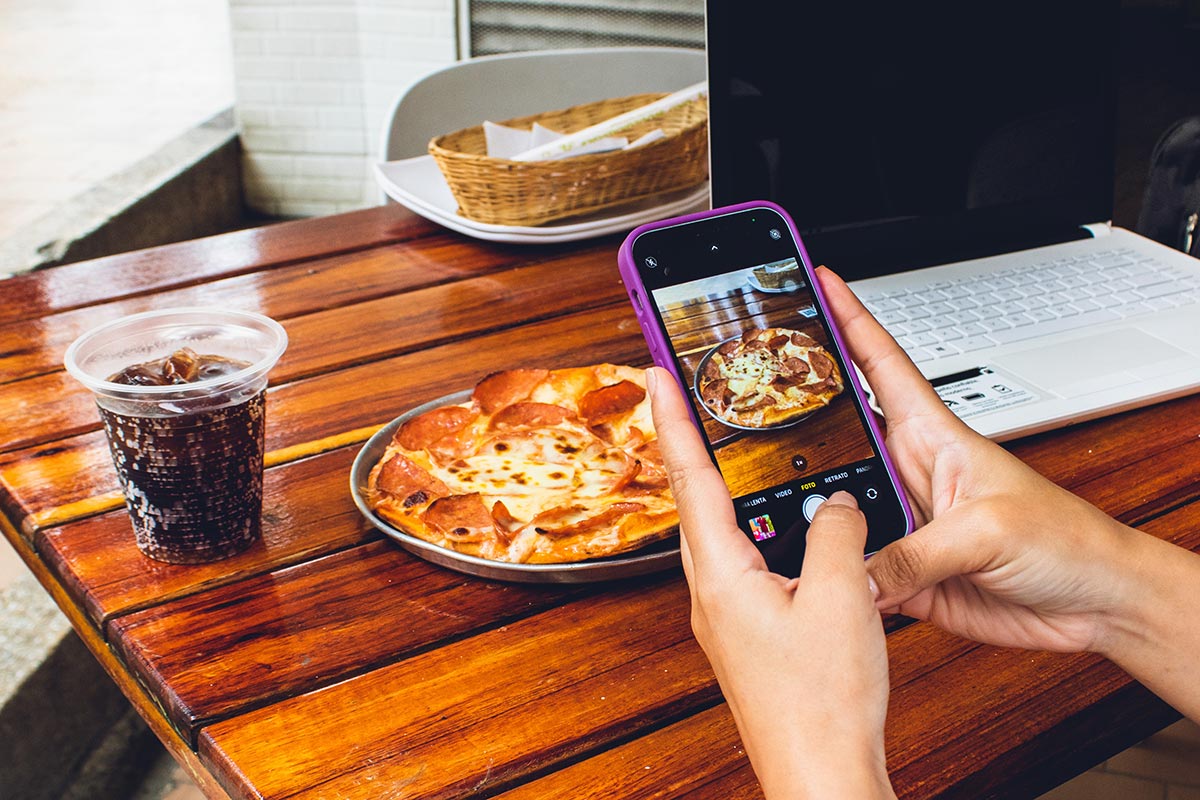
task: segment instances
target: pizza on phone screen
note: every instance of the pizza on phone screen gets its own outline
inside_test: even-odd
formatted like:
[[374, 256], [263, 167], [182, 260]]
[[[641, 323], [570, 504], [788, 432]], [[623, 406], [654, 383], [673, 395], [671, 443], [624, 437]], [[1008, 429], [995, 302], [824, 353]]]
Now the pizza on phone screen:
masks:
[[620, 365], [600, 364], [566, 369], [515, 369], [492, 374], [477, 383], [468, 401], [438, 407], [404, 421], [369, 475], [367, 500], [374, 511], [402, 532], [458, 552], [513, 564], [570, 562], [624, 553], [677, 533], [678, 517], [659, 450], [642, 370]]
[[833, 357], [811, 337], [804, 333], [784, 328], [772, 327], [751, 329], [717, 346], [706, 355], [697, 373], [696, 390], [703, 405], [719, 421], [738, 428], [763, 429], [791, 424], [827, 405], [844, 390], [844, 379]]

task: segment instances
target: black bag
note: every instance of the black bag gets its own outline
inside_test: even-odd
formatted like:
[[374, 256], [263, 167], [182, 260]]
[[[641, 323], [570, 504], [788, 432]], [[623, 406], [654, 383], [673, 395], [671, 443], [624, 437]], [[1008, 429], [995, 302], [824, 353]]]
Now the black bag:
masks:
[[1194, 256], [1200, 257], [1200, 153], [1200, 115], [1186, 117], [1174, 123], [1162, 134], [1153, 151], [1142, 205], [1137, 225], [1138, 233]]

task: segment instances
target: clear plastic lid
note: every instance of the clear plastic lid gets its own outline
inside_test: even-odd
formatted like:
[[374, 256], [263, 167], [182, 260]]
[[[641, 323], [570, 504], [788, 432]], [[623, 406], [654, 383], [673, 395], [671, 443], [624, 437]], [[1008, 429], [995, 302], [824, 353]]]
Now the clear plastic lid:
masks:
[[[287, 347], [287, 334], [278, 322], [257, 313], [209, 307], [185, 307], [157, 310], [130, 315], [96, 327], [77, 338], [66, 351], [64, 362], [67, 371], [96, 394], [98, 400], [145, 401], [151, 402], [203, 397], [226, 392], [260, 382], [265, 386], [266, 375]], [[245, 368], [208, 379], [181, 384], [155, 385], [129, 385], [113, 382], [110, 378], [131, 366], [165, 358], [183, 348], [188, 348], [198, 354], [216, 356], [249, 364]]]

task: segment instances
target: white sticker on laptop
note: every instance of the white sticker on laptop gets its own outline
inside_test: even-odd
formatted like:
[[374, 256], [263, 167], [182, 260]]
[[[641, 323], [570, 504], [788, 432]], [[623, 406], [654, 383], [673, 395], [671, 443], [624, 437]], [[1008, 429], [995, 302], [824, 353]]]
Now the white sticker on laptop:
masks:
[[1036, 394], [1009, 375], [989, 366], [982, 366], [929, 380], [943, 401], [962, 420], [1001, 410], [1039, 399]]

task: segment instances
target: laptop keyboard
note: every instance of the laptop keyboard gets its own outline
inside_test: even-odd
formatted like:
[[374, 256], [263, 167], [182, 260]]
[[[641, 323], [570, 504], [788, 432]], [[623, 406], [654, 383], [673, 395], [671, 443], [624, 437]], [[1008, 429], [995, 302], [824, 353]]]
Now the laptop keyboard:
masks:
[[1200, 273], [1171, 266], [1131, 249], [1119, 249], [1006, 268], [990, 273], [905, 287], [864, 292], [859, 298], [917, 363], [1155, 312], [1164, 309], [1195, 303], [1200, 299]]

